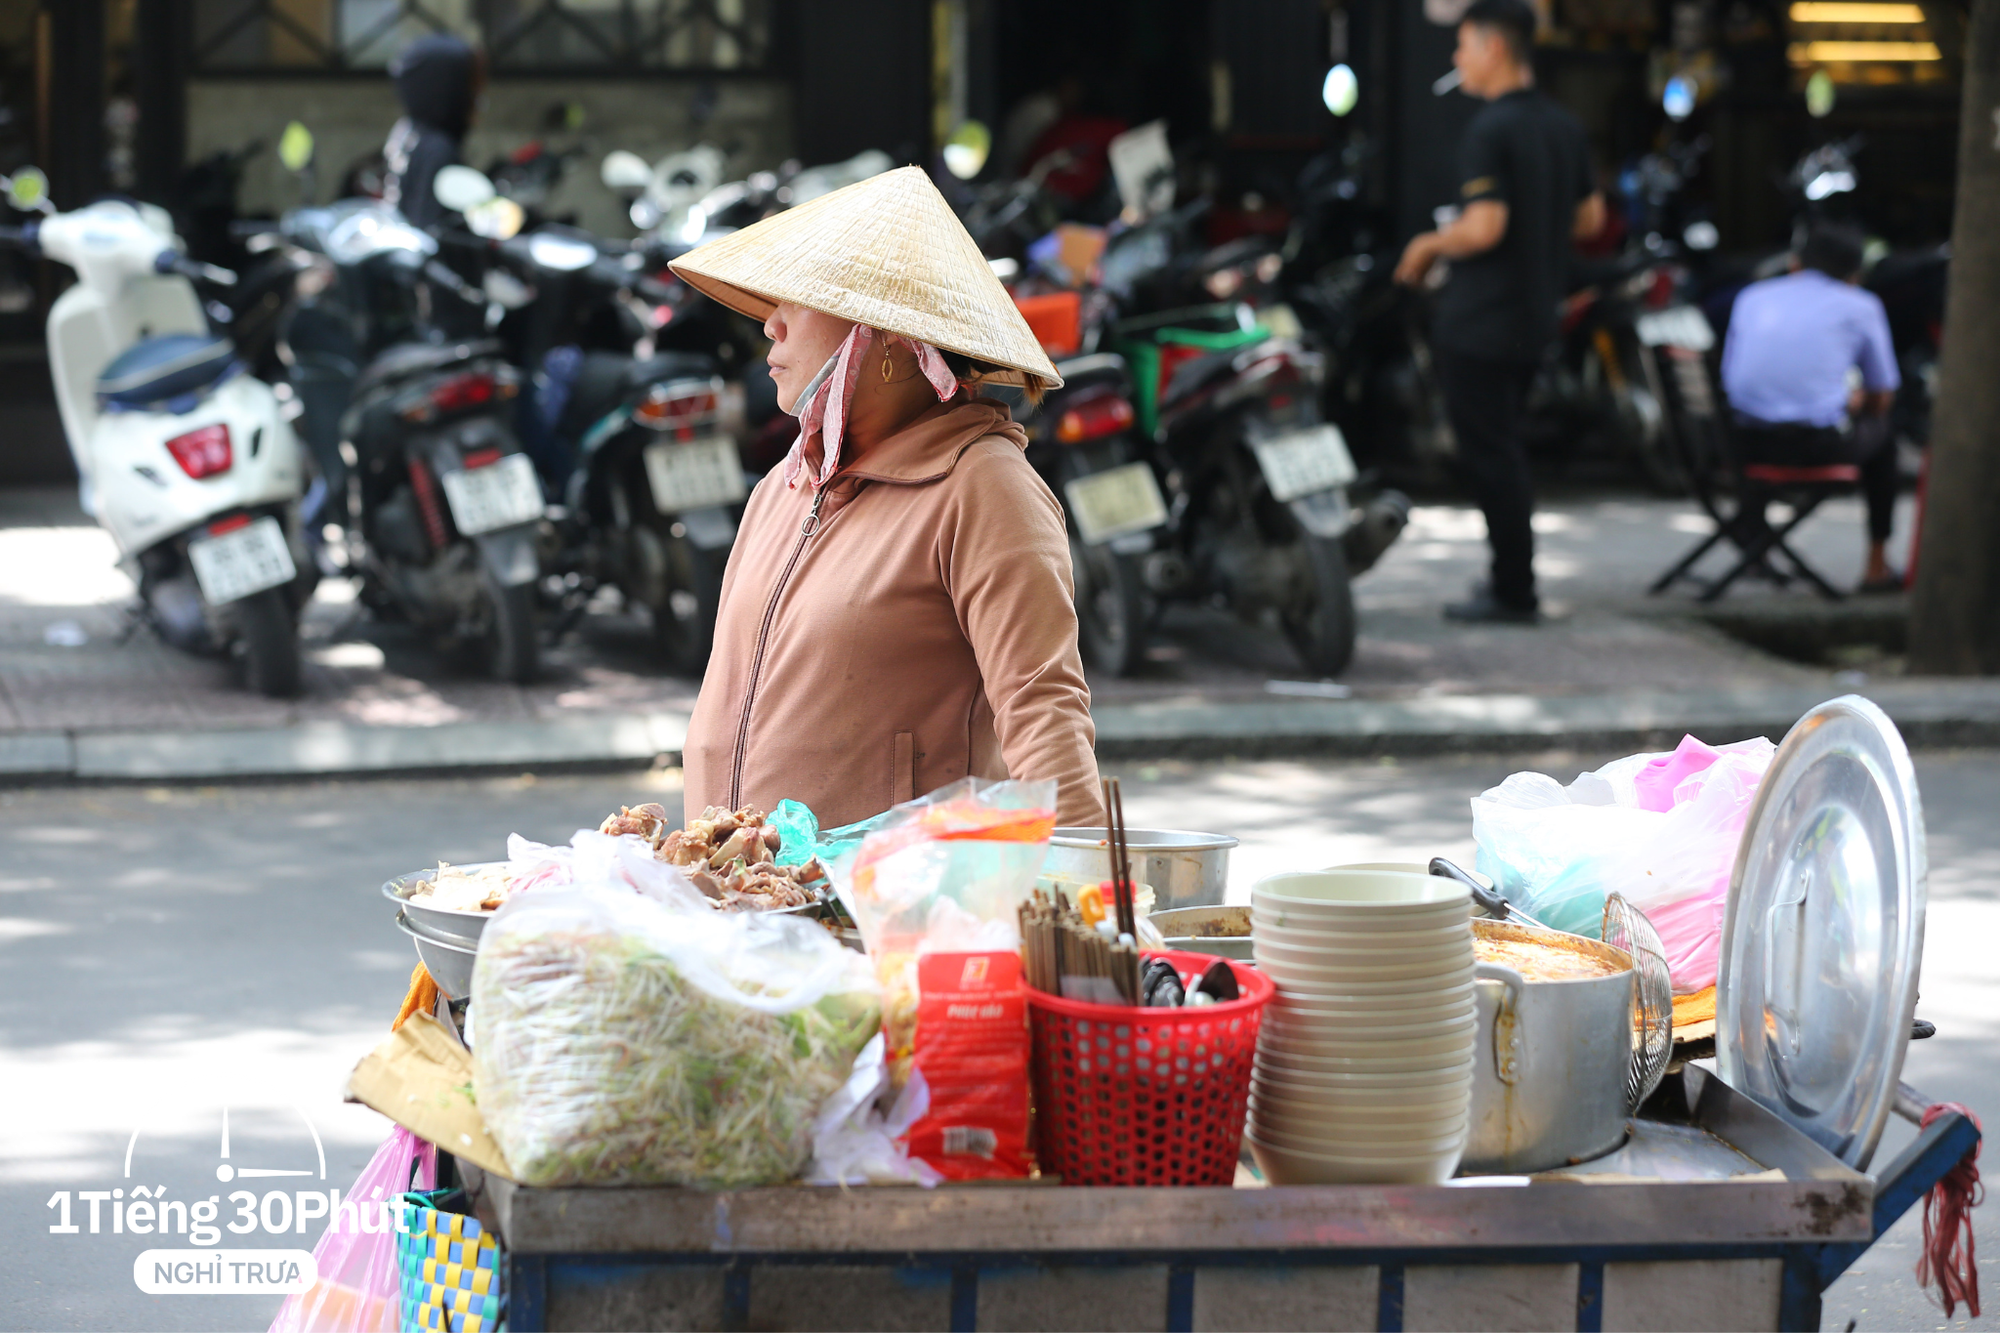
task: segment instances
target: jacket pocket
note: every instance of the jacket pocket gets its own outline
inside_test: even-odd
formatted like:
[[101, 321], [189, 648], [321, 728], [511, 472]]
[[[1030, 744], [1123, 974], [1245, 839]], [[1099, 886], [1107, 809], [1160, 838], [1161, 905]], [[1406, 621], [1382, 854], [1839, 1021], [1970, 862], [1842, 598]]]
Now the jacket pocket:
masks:
[[894, 734], [891, 797], [891, 805], [900, 804], [913, 800], [915, 796], [914, 759], [914, 737], [912, 732], [898, 732]]

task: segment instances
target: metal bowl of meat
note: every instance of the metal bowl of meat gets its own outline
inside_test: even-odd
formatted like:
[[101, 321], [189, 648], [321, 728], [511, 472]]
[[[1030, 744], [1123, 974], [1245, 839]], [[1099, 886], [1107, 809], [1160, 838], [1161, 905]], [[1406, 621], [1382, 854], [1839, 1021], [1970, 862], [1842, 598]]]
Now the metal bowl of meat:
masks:
[[[476, 950], [483, 928], [500, 899], [490, 892], [504, 882], [505, 862], [490, 862], [464, 866], [444, 866], [409, 873], [390, 880], [382, 886], [383, 895], [396, 903], [408, 921], [434, 939]], [[492, 900], [494, 908], [472, 906], [473, 894], [482, 889], [488, 890], [479, 901]], [[441, 869], [446, 873], [446, 885], [442, 893], [434, 887]]]
[[468, 943], [438, 935], [412, 920], [407, 908], [396, 916], [396, 926], [412, 938], [420, 961], [446, 998], [454, 1001], [469, 998], [478, 942]]

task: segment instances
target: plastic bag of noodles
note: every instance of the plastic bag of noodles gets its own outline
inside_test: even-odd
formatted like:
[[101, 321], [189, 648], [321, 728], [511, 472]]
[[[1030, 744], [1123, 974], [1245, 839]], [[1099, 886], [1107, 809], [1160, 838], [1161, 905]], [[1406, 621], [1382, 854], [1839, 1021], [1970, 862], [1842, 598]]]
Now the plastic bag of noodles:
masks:
[[547, 889], [512, 899], [486, 927], [473, 973], [474, 1092], [487, 1123], [520, 1181], [536, 1186], [659, 1184], [729, 1189], [781, 1182], [799, 1176], [809, 1161], [818, 1109], [848, 1078], [856, 1055], [880, 1027], [877, 983], [867, 962], [813, 922], [779, 914], [682, 912], [628, 889]]

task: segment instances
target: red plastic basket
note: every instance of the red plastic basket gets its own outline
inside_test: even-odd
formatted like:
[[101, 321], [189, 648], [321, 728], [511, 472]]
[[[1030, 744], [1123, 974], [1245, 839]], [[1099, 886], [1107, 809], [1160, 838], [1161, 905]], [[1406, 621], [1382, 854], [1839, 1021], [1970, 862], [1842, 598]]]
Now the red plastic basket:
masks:
[[[1234, 1181], [1262, 1012], [1275, 991], [1272, 981], [1245, 963], [1231, 962], [1242, 998], [1199, 1008], [1145, 1008], [1085, 1003], [1029, 989], [1038, 1160], [1042, 1171], [1073, 1185], [1229, 1185]], [[1188, 985], [1216, 959], [1179, 950], [1146, 954], [1170, 960]]]

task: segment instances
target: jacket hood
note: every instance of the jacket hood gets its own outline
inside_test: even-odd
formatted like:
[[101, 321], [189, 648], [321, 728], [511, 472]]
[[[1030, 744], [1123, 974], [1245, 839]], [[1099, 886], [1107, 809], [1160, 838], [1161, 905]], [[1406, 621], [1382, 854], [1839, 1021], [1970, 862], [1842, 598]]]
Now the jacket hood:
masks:
[[403, 49], [389, 69], [406, 115], [416, 124], [433, 127], [455, 137], [463, 136], [470, 124], [477, 58], [472, 47], [457, 36], [441, 33], [424, 36]]

